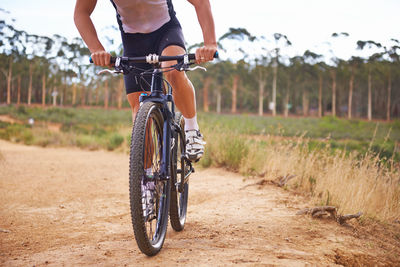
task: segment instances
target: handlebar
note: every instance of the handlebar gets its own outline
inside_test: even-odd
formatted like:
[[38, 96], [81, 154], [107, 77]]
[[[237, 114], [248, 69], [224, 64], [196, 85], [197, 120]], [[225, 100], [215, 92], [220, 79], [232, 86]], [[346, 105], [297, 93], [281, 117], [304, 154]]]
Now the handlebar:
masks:
[[[179, 62], [183, 62], [187, 64], [191, 61], [197, 60], [195, 54], [187, 54], [175, 56], [159, 56], [155, 54], [151, 54], [147, 56], [137, 57], [111, 57], [110, 62], [112, 64], [119, 65], [121, 61], [122, 62], [135, 63], [143, 63], [156, 64], [162, 62], [169, 61], [173, 61], [175, 60]], [[214, 58], [219, 58], [219, 56], [218, 51], [214, 53]], [[90, 58], [90, 63], [94, 63], [91, 57]]]

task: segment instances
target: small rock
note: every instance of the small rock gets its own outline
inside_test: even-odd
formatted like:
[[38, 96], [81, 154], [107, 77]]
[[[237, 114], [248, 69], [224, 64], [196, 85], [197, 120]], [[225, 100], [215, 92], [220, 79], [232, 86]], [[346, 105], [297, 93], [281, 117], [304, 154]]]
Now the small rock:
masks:
[[11, 231], [9, 230], [0, 228], [0, 232], [7, 233], [11, 233]]

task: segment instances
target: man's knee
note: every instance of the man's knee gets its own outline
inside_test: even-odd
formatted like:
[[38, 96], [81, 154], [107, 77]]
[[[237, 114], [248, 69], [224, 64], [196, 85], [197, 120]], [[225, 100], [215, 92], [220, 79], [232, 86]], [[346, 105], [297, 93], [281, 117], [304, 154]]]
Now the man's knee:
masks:
[[182, 72], [174, 70], [175, 71], [172, 71], [164, 73], [166, 80], [174, 87], [180, 87], [185, 84], [188, 83], [188, 79], [184, 72]]

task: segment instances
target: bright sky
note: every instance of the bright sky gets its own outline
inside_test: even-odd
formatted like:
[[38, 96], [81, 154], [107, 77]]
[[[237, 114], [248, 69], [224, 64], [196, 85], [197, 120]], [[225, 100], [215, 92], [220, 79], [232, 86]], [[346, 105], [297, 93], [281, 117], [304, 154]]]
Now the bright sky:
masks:
[[[400, 0], [394, 0], [246, 0], [210, 0], [214, 16], [216, 27], [217, 38], [221, 36], [228, 31], [229, 27], [240, 27], [245, 28], [252, 34], [258, 36], [264, 35], [271, 40], [274, 33], [284, 33], [292, 43], [292, 47], [287, 49], [287, 53], [293, 55], [301, 55], [307, 49], [320, 53], [326, 52], [329, 47], [325, 42], [332, 42], [330, 35], [334, 32], [349, 32], [350, 37], [336, 41], [334, 51], [337, 56], [345, 58], [355, 54], [356, 40], [373, 40], [387, 45], [391, 37], [400, 40], [400, 14]], [[10, 12], [10, 16], [16, 19], [14, 26], [30, 33], [49, 36], [57, 34], [70, 38], [79, 36], [73, 22], [73, 11], [76, 0], [1, 0], [0, 7]], [[173, 0], [177, 15], [182, 25], [186, 40], [190, 45], [202, 41], [202, 33], [193, 7], [185, 0]], [[102, 41], [109, 31], [105, 30], [109, 25], [117, 25], [113, 8], [109, 0], [99, 0], [92, 17]], [[274, 43], [265, 43], [270, 50]], [[115, 42], [120, 43], [118, 34]], [[0, 16], [6, 15], [1, 12]]]

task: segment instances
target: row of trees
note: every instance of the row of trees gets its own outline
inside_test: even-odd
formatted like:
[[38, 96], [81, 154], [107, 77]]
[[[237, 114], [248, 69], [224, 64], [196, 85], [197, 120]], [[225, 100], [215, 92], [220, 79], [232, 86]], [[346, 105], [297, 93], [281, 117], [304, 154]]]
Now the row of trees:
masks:
[[[210, 110], [210, 105], [214, 106], [217, 112], [223, 110], [235, 113], [239, 110], [249, 112], [257, 112], [261, 116], [268, 110], [275, 116], [277, 112], [286, 115], [292, 114], [321, 116], [328, 115], [346, 117], [350, 119], [354, 117], [379, 118], [385, 118], [389, 120], [393, 117], [400, 117], [400, 42], [395, 39], [390, 39], [390, 45], [386, 46], [374, 41], [357, 41], [354, 45], [358, 50], [367, 52], [365, 57], [353, 56], [346, 61], [335, 56], [331, 49], [330, 58], [308, 50], [302, 55], [290, 57], [286, 56], [282, 53], [291, 43], [287, 36], [277, 33], [273, 35], [273, 49], [261, 46], [266, 38], [252, 36], [246, 29], [232, 29], [220, 38], [220, 43], [227, 39], [237, 41], [244, 44], [236, 49], [242, 53], [242, 59], [236, 62], [224, 61], [209, 66], [209, 73], [191, 73], [192, 78], [201, 90], [203, 110]], [[337, 39], [349, 37], [348, 33], [333, 33], [332, 38]], [[245, 46], [247, 51], [263, 51], [255, 56], [247, 53], [241, 48]], [[219, 44], [222, 49], [225, 45]]]
[[[292, 44], [286, 35], [276, 33], [271, 38], [272, 42], [268, 42], [268, 38], [252, 36], [246, 29], [231, 29], [219, 39], [220, 51], [228, 50], [230, 54], [240, 54], [240, 60], [221, 60], [207, 65], [208, 72], [193, 72], [189, 74], [197, 90], [199, 108], [205, 111], [226, 112], [249, 112], [261, 115], [266, 113], [290, 115], [321, 116], [328, 115], [349, 117], [384, 118], [400, 117], [400, 78], [399, 41], [392, 39], [389, 47], [373, 41], [358, 41], [354, 46], [361, 50], [371, 51], [367, 57], [358, 57], [354, 56], [346, 61], [332, 55], [328, 59], [322, 55], [308, 50], [303, 55], [290, 57], [285, 54], [285, 49]], [[88, 63], [89, 52], [79, 37], [70, 41], [58, 34], [51, 37], [39, 36], [15, 29], [11, 24], [0, 20], [0, 103], [14, 103], [66, 105], [96, 105], [121, 107], [129, 105], [125, 102], [122, 77], [95, 76], [96, 68]], [[332, 38], [346, 38], [347, 33], [332, 34]], [[253, 54], [246, 53], [244, 47]]]
[[90, 53], [80, 38], [76, 38], [71, 41], [61, 35], [55, 35], [51, 37], [34, 35], [17, 29], [11, 24], [3, 20], [0, 24], [0, 103], [17, 104], [25, 103], [29, 105], [34, 104], [40, 104], [44, 106], [51, 103], [55, 105], [103, 105], [107, 108], [111, 103], [121, 107], [123, 103], [123, 77], [101, 77], [95, 75], [96, 69], [93, 65], [89, 64], [89, 57]]

